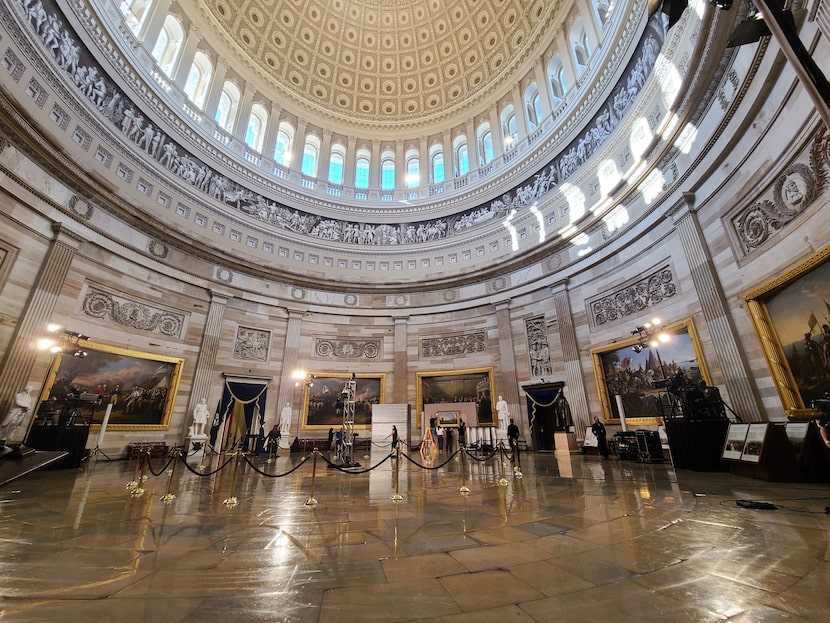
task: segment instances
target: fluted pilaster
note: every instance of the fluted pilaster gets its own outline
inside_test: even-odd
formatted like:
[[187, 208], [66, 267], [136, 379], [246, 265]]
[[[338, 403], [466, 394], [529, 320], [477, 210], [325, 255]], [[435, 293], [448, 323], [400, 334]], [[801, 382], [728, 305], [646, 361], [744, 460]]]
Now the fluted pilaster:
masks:
[[[517, 374], [510, 313], [510, 300], [495, 304], [501, 365], [497, 375], [497, 388], [497, 395], [502, 395], [508, 404], [510, 415], [522, 413], [519, 397]], [[515, 417], [515, 422], [524, 433], [525, 423], [522, 417]], [[492, 397], [494, 405], [497, 397]]]
[[283, 363], [279, 394], [279, 404], [284, 406], [287, 402], [292, 408], [292, 415], [291, 430], [299, 430], [300, 422], [300, 404], [294, 404], [295, 390], [295, 380], [291, 378], [293, 371], [299, 367], [299, 351], [301, 332], [304, 312], [293, 310], [289, 313], [283, 356]]
[[403, 404], [407, 403], [407, 340], [408, 318], [394, 318], [394, 364], [392, 394], [392, 402], [396, 404]]
[[582, 439], [584, 432], [592, 420], [588, 406], [576, 332], [573, 320], [569, 294], [566, 280], [552, 286], [551, 290], [557, 321], [559, 340], [564, 366], [565, 396], [570, 405], [576, 433], [578, 438]]
[[38, 353], [33, 344], [37, 337], [43, 335], [46, 326], [50, 321], [56, 303], [81, 240], [60, 223], [54, 223], [53, 228], [54, 236], [29, 295], [28, 299], [19, 319], [0, 368], [0, 414], [5, 415], [10, 407], [15, 393], [30, 383], [30, 378]]
[[720, 281], [716, 272], [693, 205], [695, 196], [687, 194], [674, 216], [675, 227], [688, 263], [692, 280], [724, 378], [724, 385], [730, 405], [744, 421], [763, 421], [759, 398], [753, 379], [753, 374], [744, 353], [735, 340], [737, 332], [728, 309]]
[[189, 399], [188, 414], [192, 413], [197, 403], [203, 398], [208, 399], [215, 372], [215, 365], [219, 346], [220, 334], [225, 311], [230, 297], [211, 291], [211, 298], [204, 329]]

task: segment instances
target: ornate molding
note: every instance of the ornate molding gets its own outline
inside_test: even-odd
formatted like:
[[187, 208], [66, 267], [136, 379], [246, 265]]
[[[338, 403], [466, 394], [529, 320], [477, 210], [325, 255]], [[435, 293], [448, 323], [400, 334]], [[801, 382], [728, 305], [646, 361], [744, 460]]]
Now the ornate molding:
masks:
[[426, 338], [421, 340], [421, 350], [422, 356], [426, 358], [430, 357], [449, 356], [464, 354], [478, 353], [486, 351], [486, 334], [483, 330], [474, 333], [435, 338]]
[[185, 314], [177, 313], [93, 286], [89, 286], [84, 297], [81, 310], [83, 314], [96, 319], [103, 319], [139, 330], [177, 338], [183, 337], [187, 317]]
[[818, 135], [812, 143], [809, 150], [809, 164], [795, 162], [788, 166], [776, 179], [773, 185], [759, 198], [730, 218], [730, 223], [743, 255], [748, 256], [762, 246], [772, 236], [783, 229], [809, 207], [827, 186], [830, 149], [830, 139], [825, 135]]
[[663, 301], [677, 294], [677, 286], [669, 263], [612, 292], [588, 301], [591, 319], [594, 326], [600, 326], [640, 312]]
[[315, 342], [315, 356], [323, 358], [364, 359], [375, 359], [379, 356], [381, 349], [381, 340], [375, 340], [331, 339], [317, 338]]

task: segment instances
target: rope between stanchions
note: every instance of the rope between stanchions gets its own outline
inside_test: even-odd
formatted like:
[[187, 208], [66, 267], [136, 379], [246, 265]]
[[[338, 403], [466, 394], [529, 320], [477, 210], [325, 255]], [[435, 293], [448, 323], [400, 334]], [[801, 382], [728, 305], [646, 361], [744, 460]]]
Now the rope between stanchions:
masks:
[[199, 476], [212, 476], [218, 473], [233, 461], [233, 457], [230, 458], [222, 464], [218, 466], [215, 470], [208, 472], [204, 472], [198, 471], [190, 466], [186, 461], [186, 457], [182, 456], [181, 459], [187, 469], [192, 473]]
[[436, 466], [427, 466], [417, 462], [411, 458], [407, 455], [403, 455], [406, 460], [419, 467], [423, 469], [432, 470], [436, 470], [441, 468], [447, 465], [450, 461], [454, 459], [459, 452], [457, 449], [447, 460], [440, 464]]
[[246, 463], [257, 473], [266, 477], [273, 478], [278, 478], [286, 476], [291, 474], [302, 466], [306, 462], [307, 462], [311, 455], [307, 455], [301, 459], [301, 460], [296, 466], [289, 470], [281, 474], [272, 474], [264, 471], [259, 468], [249, 460], [247, 456], [243, 457]]
[[371, 472], [390, 459], [394, 455], [388, 454], [385, 458], [375, 465], [368, 468], [357, 470], [353, 468], [345, 468], [334, 463], [320, 453], [320, 457], [330, 466], [344, 473], [353, 474], [361, 474]]
[[168, 457], [167, 463], [157, 472], [153, 469], [150, 456], [148, 452], [147, 457], [147, 463], [148, 469], [152, 475], [157, 477], [164, 473], [167, 469], [172, 463], [175, 457], [172, 456]]

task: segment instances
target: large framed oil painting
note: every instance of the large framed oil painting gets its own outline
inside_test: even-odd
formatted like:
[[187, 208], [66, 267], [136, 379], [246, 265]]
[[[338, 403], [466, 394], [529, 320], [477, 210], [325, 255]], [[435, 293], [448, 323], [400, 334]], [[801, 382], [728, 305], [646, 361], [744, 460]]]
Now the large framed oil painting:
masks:
[[[353, 376], [349, 373], [328, 373], [324, 372], [315, 374], [310, 384], [305, 385], [302, 406], [302, 424], [304, 428], [318, 429], [339, 428], [343, 423], [343, 403], [342, 394], [346, 384]], [[356, 383], [354, 399], [355, 405], [354, 423], [356, 429], [368, 429], [371, 425], [372, 405], [384, 403], [384, 375], [355, 374]]]
[[79, 419], [94, 426], [101, 424], [108, 404], [112, 404], [107, 430], [168, 430], [184, 360], [180, 358], [144, 353], [82, 341], [77, 345], [87, 354], [83, 358], [67, 353], [59, 354], [54, 358], [41, 394], [41, 401], [38, 407], [38, 416], [60, 418], [71, 412], [75, 423]]
[[439, 419], [438, 413], [458, 411], [459, 417], [469, 426], [493, 426], [497, 424], [494, 412], [495, 402], [493, 397], [495, 393], [493, 367], [423, 373], [416, 373], [416, 426], [421, 427], [422, 417]]
[[668, 339], [657, 346], [644, 345], [640, 336], [635, 335], [608, 345], [592, 349], [591, 354], [604, 419], [611, 422], [620, 420], [620, 402], [628, 425], [639, 425], [659, 424], [670, 406], [666, 387], [672, 376], [682, 371], [688, 383], [710, 382], [693, 321], [689, 319], [663, 326], [661, 332], [667, 335]]
[[821, 398], [830, 388], [830, 245], [744, 296], [777, 389], [787, 415], [793, 417], [809, 415], [813, 400]]

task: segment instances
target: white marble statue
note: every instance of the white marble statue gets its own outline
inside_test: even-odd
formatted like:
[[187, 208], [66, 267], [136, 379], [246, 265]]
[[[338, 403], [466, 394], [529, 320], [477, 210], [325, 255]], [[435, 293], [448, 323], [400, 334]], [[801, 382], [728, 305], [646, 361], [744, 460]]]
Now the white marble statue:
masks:
[[189, 434], [190, 437], [199, 436], [205, 436], [204, 430], [208, 417], [208, 410], [205, 397], [204, 399], [203, 397], [195, 407], [193, 413], [193, 418], [190, 429]]
[[500, 439], [506, 439], [507, 435], [507, 429], [509, 418], [509, 407], [507, 402], [503, 398], [503, 396], [499, 395], [496, 406], [498, 425], [498, 433], [497, 437]]
[[15, 395], [14, 403], [3, 421], [1, 437], [5, 437], [11, 439], [14, 435], [15, 430], [23, 424], [25, 419], [32, 407], [31, 386], [27, 386]]

